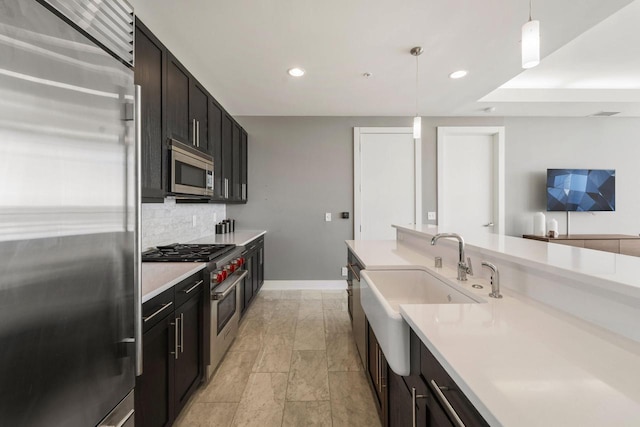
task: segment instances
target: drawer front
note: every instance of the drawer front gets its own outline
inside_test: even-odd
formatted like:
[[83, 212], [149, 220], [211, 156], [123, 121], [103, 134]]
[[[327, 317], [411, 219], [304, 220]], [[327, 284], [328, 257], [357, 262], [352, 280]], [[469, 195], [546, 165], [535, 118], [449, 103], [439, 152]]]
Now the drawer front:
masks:
[[264, 245], [264, 236], [262, 236], [258, 238], [253, 240], [246, 245], [245, 246], [245, 250], [248, 251], [252, 251], [256, 250], [259, 246]]
[[585, 241], [583, 240], [576, 239], [573, 239], [569, 240], [553, 240], [553, 243], [570, 246], [579, 247], [584, 247], [585, 245]]
[[621, 239], [619, 244], [620, 246], [620, 253], [622, 254], [640, 257], [640, 239]]
[[614, 240], [584, 240], [584, 246], [585, 248], [603, 251], [615, 253], [620, 253], [620, 241], [616, 239]]
[[450, 419], [454, 418], [450, 411], [446, 408], [448, 403], [466, 426], [489, 426], [486, 422], [448, 374], [426, 347], [422, 344], [421, 350], [420, 367], [422, 375], [429, 388], [430, 394], [440, 407], [444, 409]]
[[180, 306], [192, 297], [203, 291], [203, 287], [206, 281], [205, 276], [206, 274], [201, 271], [178, 283], [174, 288], [175, 290], [175, 303], [176, 307]]
[[143, 327], [143, 332], [146, 332], [161, 321], [166, 318], [166, 316], [173, 313], [175, 309], [174, 298], [174, 289], [173, 287], [144, 303], [142, 307]]

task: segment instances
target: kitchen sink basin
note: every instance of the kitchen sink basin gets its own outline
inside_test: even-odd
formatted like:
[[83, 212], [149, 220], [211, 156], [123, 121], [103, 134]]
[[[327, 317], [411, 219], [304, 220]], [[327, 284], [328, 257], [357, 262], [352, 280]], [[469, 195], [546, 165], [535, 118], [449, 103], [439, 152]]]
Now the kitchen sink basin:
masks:
[[399, 304], [469, 304], [485, 302], [462, 288], [459, 289], [432, 274], [428, 269], [421, 267], [415, 267], [399, 270], [362, 270], [361, 275], [361, 304], [370, 325], [373, 330], [390, 367], [397, 374], [403, 376], [410, 375], [410, 330], [409, 326], [400, 315]]

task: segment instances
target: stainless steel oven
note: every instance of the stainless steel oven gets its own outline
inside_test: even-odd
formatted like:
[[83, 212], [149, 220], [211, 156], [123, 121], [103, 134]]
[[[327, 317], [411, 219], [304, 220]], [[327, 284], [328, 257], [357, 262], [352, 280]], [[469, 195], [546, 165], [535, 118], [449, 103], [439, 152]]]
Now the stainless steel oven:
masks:
[[213, 158], [207, 154], [203, 153], [191, 146], [182, 143], [171, 138], [169, 142], [171, 165], [171, 192], [177, 195], [208, 197], [213, 196]]
[[[210, 364], [207, 368], [207, 378], [209, 378], [215, 370], [237, 335], [240, 316], [240, 298], [241, 294], [238, 286], [248, 273], [243, 268], [244, 263], [241, 257], [219, 271], [211, 275], [212, 286], [211, 297], [211, 319], [210, 342]], [[212, 285], [218, 282], [220, 284]]]

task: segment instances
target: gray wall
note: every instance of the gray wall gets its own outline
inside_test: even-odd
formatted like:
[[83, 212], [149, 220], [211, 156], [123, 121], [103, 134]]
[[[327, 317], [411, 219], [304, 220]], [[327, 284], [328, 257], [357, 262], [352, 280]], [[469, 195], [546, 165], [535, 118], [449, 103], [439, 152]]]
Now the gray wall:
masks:
[[[571, 233], [611, 233], [640, 234], [640, 118], [606, 118], [505, 118], [506, 138], [506, 233], [512, 235], [531, 233], [533, 229], [532, 220], [533, 214], [538, 211], [546, 211], [546, 168], [577, 168], [616, 169], [616, 212], [571, 213]], [[558, 221], [560, 234], [566, 233], [566, 213], [544, 212], [548, 220], [555, 217]]]
[[[270, 280], [340, 280], [340, 269], [346, 263], [346, 247], [343, 240], [353, 239], [353, 126], [412, 126], [412, 118], [393, 117], [242, 117], [238, 119], [249, 133], [249, 202], [245, 205], [227, 205], [227, 215], [237, 220], [237, 226], [246, 229], [267, 229], [265, 279]], [[490, 118], [424, 118], [423, 123], [423, 164], [424, 212], [436, 209], [436, 126], [471, 125], [502, 125], [502, 119]], [[324, 212], [333, 213], [333, 222], [324, 222]], [[338, 214], [346, 210], [351, 214], [348, 220], [340, 219]]]
[[[345, 263], [346, 250], [343, 241], [353, 237], [353, 126], [411, 126], [411, 118], [395, 117], [241, 117], [240, 121], [250, 134], [249, 165], [249, 201], [247, 205], [228, 205], [227, 213], [238, 220], [241, 228], [266, 228], [269, 233], [266, 240], [267, 259], [266, 280], [325, 280], [340, 279], [340, 269]], [[637, 165], [640, 154], [640, 118], [502, 118], [498, 117], [423, 118], [423, 209], [426, 221], [426, 211], [436, 211], [436, 126], [504, 125], [506, 129], [506, 234], [517, 235], [532, 232], [532, 214], [546, 209], [545, 180], [546, 168], [615, 168], [617, 172], [617, 211], [612, 213], [573, 213], [571, 219], [573, 233], [640, 233], [640, 169]], [[565, 214], [547, 213], [547, 219], [554, 217], [559, 221], [561, 233], [565, 231]], [[349, 221], [338, 218], [341, 211], [351, 212]], [[324, 221], [324, 212], [333, 213], [333, 222]]]

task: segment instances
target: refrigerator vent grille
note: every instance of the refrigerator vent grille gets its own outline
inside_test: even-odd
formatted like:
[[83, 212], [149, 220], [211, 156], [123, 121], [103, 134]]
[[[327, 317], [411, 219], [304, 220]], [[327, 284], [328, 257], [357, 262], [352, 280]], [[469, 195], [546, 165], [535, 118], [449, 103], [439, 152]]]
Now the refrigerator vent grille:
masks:
[[113, 54], [129, 65], [134, 65], [133, 49], [134, 43], [134, 16], [133, 9], [125, 0], [88, 0], [84, 1], [64, 0], [44, 0], [74, 25], [94, 39]]

